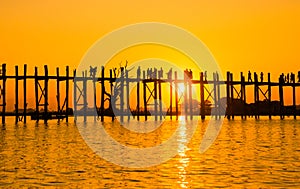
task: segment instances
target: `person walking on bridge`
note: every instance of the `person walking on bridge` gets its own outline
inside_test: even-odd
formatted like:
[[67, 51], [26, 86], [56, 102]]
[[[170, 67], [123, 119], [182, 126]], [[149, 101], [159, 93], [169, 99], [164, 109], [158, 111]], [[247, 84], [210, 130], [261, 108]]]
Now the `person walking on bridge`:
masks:
[[248, 71], [248, 82], [252, 82], [251, 73], [252, 72]]

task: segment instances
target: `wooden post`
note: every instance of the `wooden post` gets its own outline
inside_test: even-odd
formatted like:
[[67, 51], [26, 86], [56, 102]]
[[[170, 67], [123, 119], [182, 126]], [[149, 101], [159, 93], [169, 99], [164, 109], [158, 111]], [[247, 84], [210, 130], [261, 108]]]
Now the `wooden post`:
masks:
[[241, 114], [241, 118], [243, 119], [246, 118], [245, 111], [246, 102], [244, 98], [245, 80], [243, 74], [243, 72], [241, 72], [240, 75], [241, 79], [240, 77], [241, 81], [241, 90], [240, 101], [241, 101], [243, 106]]
[[130, 105], [130, 84], [128, 76], [128, 71], [126, 68], [125, 73], [126, 89], [126, 102], [127, 106], [126, 111], [128, 122], [130, 119], [131, 112]]
[[76, 74], [76, 70], [74, 70], [73, 73], [74, 80], [73, 81], [73, 109], [74, 107], [73, 111], [74, 117], [74, 122], [78, 121], [77, 120], [77, 81]]
[[45, 115], [44, 119], [44, 123], [47, 123], [48, 117], [48, 69], [47, 65], [44, 65], [45, 77], [44, 86], [45, 84], [44, 89], [45, 90], [44, 93], [45, 91], [44, 97], [45, 101], [44, 99], [44, 115]]
[[69, 66], [67, 66], [66, 69], [66, 109], [65, 107], [66, 111], [66, 122], [68, 122], [69, 110]]
[[204, 78], [203, 80], [204, 76], [202, 71], [200, 74], [200, 92], [201, 98], [200, 96], [201, 102], [201, 119], [204, 120], [205, 118], [205, 108], [204, 93]]
[[284, 104], [283, 89], [283, 85], [285, 81], [284, 80], [283, 75], [281, 75], [279, 79], [279, 90], [280, 106], [280, 118], [283, 119], [284, 119]]
[[255, 101], [255, 119], [259, 119], [259, 110], [260, 106], [259, 97], [259, 91], [258, 80], [258, 76], [256, 72], [254, 72], [254, 80], [255, 84], [254, 85]]
[[94, 73], [90, 73], [92, 74], [93, 88], [93, 98], [94, 104], [93, 102], [94, 106], [94, 112], [96, 112], [96, 114], [93, 115], [94, 119], [94, 121], [95, 123], [97, 119], [97, 107], [96, 92], [96, 81], [97, 83], [96, 76], [96, 72]]
[[221, 84], [219, 79], [219, 75], [220, 74], [216, 73], [217, 83], [217, 95], [218, 109], [218, 119], [221, 119], [221, 108], [220, 93], [220, 86]]
[[113, 88], [113, 73], [112, 75], [113, 71], [114, 70], [110, 69], [110, 91], [111, 95], [109, 105], [109, 110], [110, 110], [112, 115], [111, 116], [112, 121], [114, 121], [114, 115], [112, 105], [113, 107], [112, 102], [112, 98], [114, 93]]
[[18, 66], [15, 66], [15, 123], [18, 123], [19, 119], [18, 110], [19, 109], [18, 104], [18, 100], [19, 94], [18, 96], [19, 91], [18, 84], [19, 79], [18, 74]]
[[57, 100], [57, 110], [58, 122], [60, 122], [61, 115], [60, 100], [60, 78], [59, 73], [59, 69], [58, 67], [56, 68], [57, 82], [56, 80], [57, 86], [57, 90], [56, 88], [57, 94], [56, 96]]
[[155, 76], [154, 79], [154, 107], [155, 117], [155, 121], [157, 121], [158, 112], [157, 101], [158, 97], [157, 99], [157, 70], [155, 67], [154, 72], [155, 72], [154, 75]]
[[268, 73], [268, 103], [269, 109], [268, 107], [269, 111], [269, 119], [273, 118], [272, 117], [272, 111], [273, 113], [272, 107], [271, 92], [271, 80], [270, 73]]
[[193, 105], [192, 90], [192, 78], [190, 78], [192, 77], [188, 78], [189, 95], [189, 105], [190, 111], [189, 109], [190, 116], [190, 120], [193, 120]]
[[163, 116], [162, 103], [162, 94], [161, 83], [161, 79], [163, 71], [161, 67], [159, 74], [160, 73], [159, 75], [158, 73], [158, 90], [159, 96], [158, 94], [159, 102], [159, 109], [160, 115], [160, 119], [161, 121]]
[[170, 108], [169, 112], [170, 118], [172, 121], [173, 106], [172, 104], [173, 100], [173, 94], [172, 79], [172, 69], [170, 69], [169, 73], [168, 71], [168, 76], [170, 88], [169, 91], [170, 89]]
[[296, 90], [295, 86], [296, 88], [295, 83], [295, 76], [293, 76], [292, 86], [293, 90], [293, 114], [295, 120], [296, 118]]
[[175, 87], [175, 106], [176, 116], [176, 120], [178, 120], [178, 113], [179, 115], [178, 108], [178, 83], [177, 72], [176, 70], [174, 74], [175, 80], [174, 79]]
[[234, 88], [233, 79], [233, 75], [234, 74], [230, 73], [230, 81], [231, 85], [230, 86], [231, 91], [230, 94], [231, 92], [231, 97], [230, 101], [231, 105], [231, 116], [233, 120], [234, 118], [233, 106], [234, 96]]
[[137, 72], [137, 110], [136, 108], [137, 112], [137, 119], [139, 122], [140, 118], [140, 81], [141, 71], [140, 67], [138, 67]]
[[189, 102], [187, 98], [188, 98], [188, 93], [186, 92], [188, 92], [187, 88], [188, 82], [188, 78], [187, 73], [188, 75], [187, 71], [184, 71], [184, 92], [183, 90], [184, 96], [184, 115], [186, 120], [187, 120], [188, 112], [188, 104]]
[[123, 67], [121, 69], [121, 77], [119, 78], [121, 83], [120, 84], [120, 115], [121, 113], [120, 121], [123, 122], [124, 120], [123, 113], [124, 115], [124, 79], [125, 71]]
[[87, 119], [87, 72], [86, 70], [82, 72], [83, 82], [83, 110], [84, 114], [83, 112], [84, 116], [83, 114], [84, 118], [84, 123], [86, 123]]
[[104, 74], [104, 66], [101, 66], [101, 94], [100, 99], [101, 103], [100, 110], [101, 118], [101, 122], [105, 121], [104, 120], [104, 98], [105, 92], [104, 77], [105, 77]]
[[28, 65], [24, 64], [24, 73], [23, 88], [24, 86], [23, 93], [24, 98], [23, 105], [24, 109], [23, 114], [24, 123], [26, 123], [27, 119], [26, 120], [27, 112], [27, 99], [26, 95], [27, 95], [26, 91], [27, 85], [27, 66]]
[[213, 86], [214, 94], [214, 115], [216, 120], [218, 118], [217, 113], [218, 106], [217, 95], [217, 83], [216, 79], [217, 81], [216, 77], [216, 73], [213, 73], [213, 82], [214, 88]]
[[35, 67], [35, 95], [36, 111], [36, 122], [40, 121], [39, 120], [39, 96], [38, 89], [39, 91], [38, 80], [38, 69], [39, 68]]
[[230, 98], [231, 100], [230, 95], [230, 72], [227, 72], [227, 80], [226, 85], [227, 101], [226, 99], [227, 103], [226, 101], [227, 106], [226, 109], [227, 119], [230, 120], [231, 116], [231, 105]]
[[147, 100], [146, 89], [146, 85], [147, 85], [145, 80], [143, 80], [143, 89], [144, 103], [144, 109], [145, 119], [147, 122]]
[[[243, 76], [244, 85], [243, 88], [243, 92], [244, 90], [243, 94], [244, 96], [243, 95], [244, 103], [246, 105], [247, 100], [246, 95], [246, 89], [245, 82], [246, 84], [245, 77], [246, 76]], [[244, 119], [247, 119], [247, 115], [243, 116], [246, 118]], [[244, 112], [246, 112], [245, 109]], [[247, 107], [245, 107], [245, 108], [246, 108]]]
[[2, 97], [2, 124], [5, 124], [5, 120], [6, 108], [6, 64], [2, 64], [2, 83], [3, 81], [2, 85], [3, 84], [1, 93]]

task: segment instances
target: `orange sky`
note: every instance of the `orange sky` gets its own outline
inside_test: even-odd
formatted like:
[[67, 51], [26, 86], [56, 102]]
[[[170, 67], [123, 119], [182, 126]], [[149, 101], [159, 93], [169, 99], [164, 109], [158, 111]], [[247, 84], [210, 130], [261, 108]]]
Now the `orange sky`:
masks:
[[48, 64], [50, 68], [50, 73], [55, 74], [55, 67], [69, 65], [74, 69], [78, 66], [82, 57], [90, 46], [105, 34], [120, 27], [130, 24], [153, 21], [167, 23], [179, 26], [191, 32], [204, 42], [212, 52], [224, 73], [228, 70], [232, 71], [238, 76], [240, 71], [246, 71], [251, 70], [255, 71], [272, 72], [272, 79], [277, 80], [277, 76], [282, 72], [300, 71], [300, 1], [295, 0], [281, 1], [263, 1], [255, 0], [247, 2], [230, 0], [226, 1], [221, 0], [209, 1], [154, 1], [109, 1], [87, 0], [80, 2], [68, 0], [64, 1], [10, 0], [1, 0], [0, 5], [0, 63], [7, 63], [9, 72], [12, 73], [14, 65], [22, 65], [27, 62], [30, 73], [36, 65], [42, 68], [44, 64]]

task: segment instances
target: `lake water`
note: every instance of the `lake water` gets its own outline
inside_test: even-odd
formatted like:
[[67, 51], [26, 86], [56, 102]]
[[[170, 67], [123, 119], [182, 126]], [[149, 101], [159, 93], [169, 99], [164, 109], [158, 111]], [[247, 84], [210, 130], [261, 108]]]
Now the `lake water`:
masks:
[[[155, 166], [144, 168], [129, 168], [113, 164], [96, 155], [83, 140], [77, 126], [73, 123], [57, 123], [57, 121], [50, 121], [46, 126], [42, 123], [37, 124], [32, 121], [25, 125], [21, 123], [15, 126], [13, 118], [7, 118], [8, 125], [0, 127], [0, 187], [16, 188], [21, 187], [40, 187], [45, 186], [79, 188], [85, 187], [94, 188], [300, 188], [300, 121], [290, 119], [282, 120], [275, 119], [271, 120], [266, 119], [256, 120], [252, 119], [244, 120], [224, 121], [221, 131], [217, 139], [205, 153], [199, 154], [199, 148], [200, 142], [209, 121], [200, 122], [190, 142], [184, 138], [184, 131], [172, 148], [177, 149], [179, 154], [163, 163]], [[148, 134], [141, 134], [131, 133], [114, 123], [106, 122], [104, 126], [108, 133], [120, 143], [130, 146], [141, 148], [155, 146], [167, 140], [179, 125], [185, 125], [179, 121], [165, 121], [162, 126]]]

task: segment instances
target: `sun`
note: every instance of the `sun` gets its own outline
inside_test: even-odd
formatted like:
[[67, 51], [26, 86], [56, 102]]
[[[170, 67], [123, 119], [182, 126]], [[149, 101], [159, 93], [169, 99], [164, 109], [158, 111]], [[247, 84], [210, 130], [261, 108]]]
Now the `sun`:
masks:
[[178, 92], [177, 90], [178, 96], [182, 96], [184, 93], [186, 89], [185, 90], [185, 85], [183, 83], [179, 83], [181, 84], [178, 84]]

